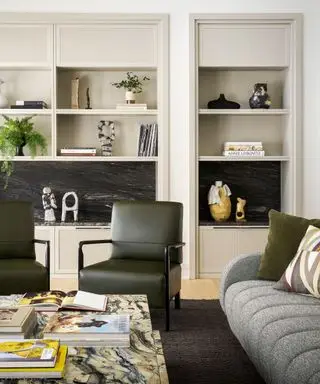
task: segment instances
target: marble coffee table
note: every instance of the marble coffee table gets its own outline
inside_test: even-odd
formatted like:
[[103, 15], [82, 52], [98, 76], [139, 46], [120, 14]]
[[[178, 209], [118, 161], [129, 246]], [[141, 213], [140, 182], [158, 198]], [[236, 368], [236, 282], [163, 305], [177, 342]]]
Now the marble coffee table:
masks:
[[[130, 314], [131, 323], [130, 336], [130, 348], [82, 347], [69, 347], [65, 375], [63, 379], [55, 380], [44, 380], [34, 379], [30, 380], [12, 379], [0, 380], [0, 384], [51, 383], [86, 384], [106, 384], [110, 383], [139, 384], [168, 384], [168, 378], [162, 346], [159, 331], [152, 330], [150, 314], [146, 295], [108, 295], [108, 306], [106, 314], [121, 314], [126, 313]], [[38, 326], [33, 337], [41, 338], [43, 328], [50, 316], [48, 312], [38, 312]], [[21, 295], [0, 296], [0, 307], [15, 307]], [[75, 310], [71, 313], [80, 313]]]

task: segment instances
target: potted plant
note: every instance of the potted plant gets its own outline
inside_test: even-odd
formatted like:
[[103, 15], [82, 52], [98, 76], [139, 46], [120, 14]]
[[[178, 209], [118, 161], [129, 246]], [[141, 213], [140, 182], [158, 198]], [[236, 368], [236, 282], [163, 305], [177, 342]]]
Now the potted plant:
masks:
[[146, 75], [141, 78], [137, 75], [132, 72], [127, 72], [126, 77], [127, 78], [119, 82], [116, 82], [110, 83], [114, 86], [119, 89], [122, 88], [126, 89], [125, 97], [127, 105], [128, 104], [134, 104], [135, 102], [135, 94], [143, 92], [142, 91], [142, 89], [143, 81], [150, 80]]
[[24, 117], [20, 119], [18, 118], [11, 118], [5, 115], [3, 115], [5, 122], [0, 128], [0, 152], [4, 159], [0, 170], [6, 174], [5, 189], [7, 188], [9, 176], [12, 174], [13, 168], [13, 160], [14, 156], [24, 156], [23, 147], [28, 146], [32, 158], [36, 156], [38, 149], [40, 149], [40, 154], [45, 155], [47, 151], [47, 142], [45, 137], [40, 133], [34, 130], [34, 124], [31, 120], [33, 116]]

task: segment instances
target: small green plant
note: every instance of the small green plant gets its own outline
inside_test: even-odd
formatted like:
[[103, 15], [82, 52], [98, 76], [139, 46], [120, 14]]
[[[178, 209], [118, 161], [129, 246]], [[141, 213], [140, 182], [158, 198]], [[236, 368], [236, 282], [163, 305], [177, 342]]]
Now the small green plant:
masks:
[[0, 128], [0, 152], [3, 157], [1, 168], [1, 172], [5, 173], [6, 176], [4, 189], [7, 189], [9, 177], [10, 177], [13, 171], [13, 157], [16, 155], [23, 155], [22, 149], [25, 145], [29, 148], [30, 154], [32, 158], [37, 155], [38, 147], [40, 150], [40, 154], [45, 155], [47, 151], [47, 142], [45, 137], [40, 133], [34, 130], [34, 124], [31, 120], [33, 116], [24, 117], [20, 119], [18, 118], [11, 118], [5, 115], [3, 115], [5, 122]]
[[139, 78], [138, 75], [132, 73], [134, 72], [127, 72], [127, 78], [119, 82], [117, 82], [110, 83], [118, 89], [123, 88], [134, 93], [140, 93], [142, 92], [142, 88], [143, 82], [151, 79], [146, 76], [141, 77], [143, 78]]

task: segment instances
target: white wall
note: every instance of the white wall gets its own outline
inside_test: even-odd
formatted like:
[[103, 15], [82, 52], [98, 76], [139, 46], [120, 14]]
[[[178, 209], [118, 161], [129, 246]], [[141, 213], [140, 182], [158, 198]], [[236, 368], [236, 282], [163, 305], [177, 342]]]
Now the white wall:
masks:
[[[318, 46], [320, 35], [320, 7], [319, 0], [224, 0], [163, 0], [159, 1], [145, 0], [119, 0], [115, 1], [97, 0], [57, 0], [48, 2], [44, 0], [0, 0], [0, 11], [33, 12], [66, 12], [149, 13], [170, 13], [170, 118], [171, 128], [170, 141], [171, 171], [170, 175], [171, 199], [184, 202], [185, 208], [185, 241], [188, 241], [189, 214], [188, 210], [189, 198], [189, 169], [188, 165], [189, 141], [188, 101], [189, 87], [189, 13], [224, 13], [233, 12], [237, 13], [284, 12], [300, 12], [304, 14], [304, 51], [303, 76], [304, 116], [303, 120], [304, 178], [304, 215], [311, 217], [320, 217], [320, 179], [318, 171], [320, 167], [320, 50]], [[189, 255], [187, 251], [184, 266], [184, 277], [188, 276]]]

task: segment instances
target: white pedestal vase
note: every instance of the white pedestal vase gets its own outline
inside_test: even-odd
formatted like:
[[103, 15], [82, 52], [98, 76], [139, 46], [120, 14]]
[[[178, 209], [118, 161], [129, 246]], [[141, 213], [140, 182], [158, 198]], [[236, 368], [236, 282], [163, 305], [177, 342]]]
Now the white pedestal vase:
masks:
[[127, 91], [126, 90], [125, 95], [126, 104], [134, 104], [135, 102], [135, 94], [131, 91]]
[[1, 86], [4, 82], [0, 79], [0, 109], [3, 109], [8, 107], [8, 100], [5, 96], [1, 91]]

